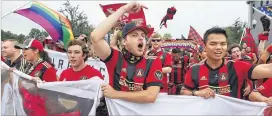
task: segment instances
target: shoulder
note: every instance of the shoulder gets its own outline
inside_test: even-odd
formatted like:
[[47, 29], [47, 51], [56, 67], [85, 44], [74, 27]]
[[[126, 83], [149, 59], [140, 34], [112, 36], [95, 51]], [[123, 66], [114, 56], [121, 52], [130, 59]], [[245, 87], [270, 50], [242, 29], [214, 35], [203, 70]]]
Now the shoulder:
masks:
[[84, 70], [91, 71], [98, 71], [98, 70], [89, 65], [87, 65], [84, 69]]
[[55, 68], [53, 66], [46, 61], [43, 62], [39, 64], [41, 65], [47, 68], [47, 69], [51, 68]]
[[72, 68], [68, 68], [68, 69], [63, 70], [61, 74], [65, 74], [73, 72]]
[[200, 61], [202, 62], [196, 63], [191, 65], [190, 68], [192, 68], [195, 67], [193, 68], [201, 66], [205, 64], [205, 61]]

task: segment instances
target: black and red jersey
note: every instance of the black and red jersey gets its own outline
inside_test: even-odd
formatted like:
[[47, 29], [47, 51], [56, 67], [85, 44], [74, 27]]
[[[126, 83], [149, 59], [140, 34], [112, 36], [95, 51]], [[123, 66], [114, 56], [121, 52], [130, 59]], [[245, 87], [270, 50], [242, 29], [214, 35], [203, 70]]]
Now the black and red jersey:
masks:
[[169, 82], [172, 83], [177, 84], [181, 84], [183, 81], [182, 72], [183, 74], [182, 65], [181, 63], [178, 64], [173, 64], [172, 66], [172, 70], [169, 76]]
[[104, 61], [108, 70], [109, 76], [109, 84], [115, 89], [119, 91], [137, 91], [144, 90], [151, 86], [158, 86], [162, 87], [162, 82], [163, 76], [162, 71], [161, 60], [158, 58], [154, 60], [152, 59], [147, 59], [143, 57], [135, 63], [131, 63], [127, 61], [124, 57], [121, 52], [111, 48], [111, 53], [109, 57]]
[[[159, 57], [162, 63], [162, 68], [167, 67], [173, 67], [171, 66], [172, 64], [172, 57], [169, 53], [165, 52], [161, 51], [163, 50], [158, 51], [154, 50], [152, 50], [146, 55], [151, 56], [155, 56]], [[163, 90], [162, 88], [160, 92], [167, 92], [168, 85], [167, 81], [168, 83], [167, 73], [163, 73]]]
[[35, 77], [39, 77], [40, 79], [45, 81], [48, 82], [58, 81], [58, 78], [56, 74], [57, 70], [50, 64], [46, 61], [37, 61], [39, 62], [35, 65], [29, 65], [27, 69], [25, 70], [27, 75], [28, 73], [31, 76]]
[[251, 64], [240, 61], [232, 62], [234, 61], [228, 61], [227, 63], [223, 63], [226, 62], [223, 60], [222, 64], [219, 68], [213, 69], [208, 65], [206, 61], [202, 64], [195, 65], [190, 68], [185, 77], [185, 81], [184, 84], [187, 89], [192, 90], [200, 90], [204, 89], [208, 87], [214, 90], [218, 94], [229, 96], [237, 98], [242, 98], [243, 92], [244, 80], [247, 78], [251, 79], [251, 75], [253, 70], [255, 66], [252, 66]]

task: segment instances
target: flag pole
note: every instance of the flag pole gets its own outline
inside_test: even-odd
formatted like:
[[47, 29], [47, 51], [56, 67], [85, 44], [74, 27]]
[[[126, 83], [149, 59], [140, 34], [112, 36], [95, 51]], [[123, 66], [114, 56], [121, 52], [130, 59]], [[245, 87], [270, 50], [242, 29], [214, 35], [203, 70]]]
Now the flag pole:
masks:
[[31, 0], [27, 2], [22, 5], [21, 5], [10, 12], [7, 13], [0, 18], [2, 19], [8, 15], [21, 8], [25, 6], [31, 2], [33, 1]]
[[246, 27], [244, 27], [242, 35], [240, 39], [240, 41], [239, 45], [241, 45], [242, 39], [245, 35], [245, 33]]
[[254, 7], [252, 7], [254, 10], [258, 12], [264, 14], [262, 15], [266, 15], [271, 21], [272, 19], [272, 17], [269, 16], [263, 12], [262, 12]]

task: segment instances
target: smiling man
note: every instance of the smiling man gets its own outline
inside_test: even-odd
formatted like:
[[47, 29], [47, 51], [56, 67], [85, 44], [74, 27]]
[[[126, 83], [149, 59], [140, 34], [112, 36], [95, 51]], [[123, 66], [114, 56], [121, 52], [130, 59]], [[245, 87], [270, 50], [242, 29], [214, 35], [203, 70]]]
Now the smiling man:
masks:
[[160, 58], [162, 63], [163, 82], [163, 90], [162, 88], [160, 92], [163, 93], [167, 93], [168, 91], [168, 82], [167, 73], [171, 73], [172, 69], [172, 58], [170, 54], [162, 50], [162, 47], [161, 49], [163, 42], [161, 37], [158, 33], [154, 33], [151, 37], [151, 40], [152, 50], [147, 53], [148, 56], [156, 56]]
[[200, 96], [206, 98], [210, 98], [215, 96], [215, 94], [219, 94], [233, 97], [238, 98], [242, 98], [243, 94], [242, 86], [244, 81], [246, 78], [253, 79], [258, 79], [271, 77], [272, 75], [271, 68], [272, 70], [272, 64], [265, 64], [256, 66], [252, 66], [251, 64], [241, 61], [232, 61], [226, 62], [224, 59], [227, 49], [227, 35], [225, 30], [220, 28], [212, 28], [207, 30], [204, 35], [204, 39], [205, 49], [207, 53], [207, 58], [203, 64], [199, 64], [191, 67], [187, 73], [185, 77], [185, 86], [183, 94], [186, 95]]

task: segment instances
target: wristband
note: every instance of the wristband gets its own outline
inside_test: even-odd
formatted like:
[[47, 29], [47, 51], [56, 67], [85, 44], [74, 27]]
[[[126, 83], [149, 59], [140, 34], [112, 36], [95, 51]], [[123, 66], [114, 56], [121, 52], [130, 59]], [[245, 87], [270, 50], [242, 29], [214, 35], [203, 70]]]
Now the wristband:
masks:
[[197, 96], [195, 94], [196, 90], [193, 90], [192, 92], [192, 96]]

